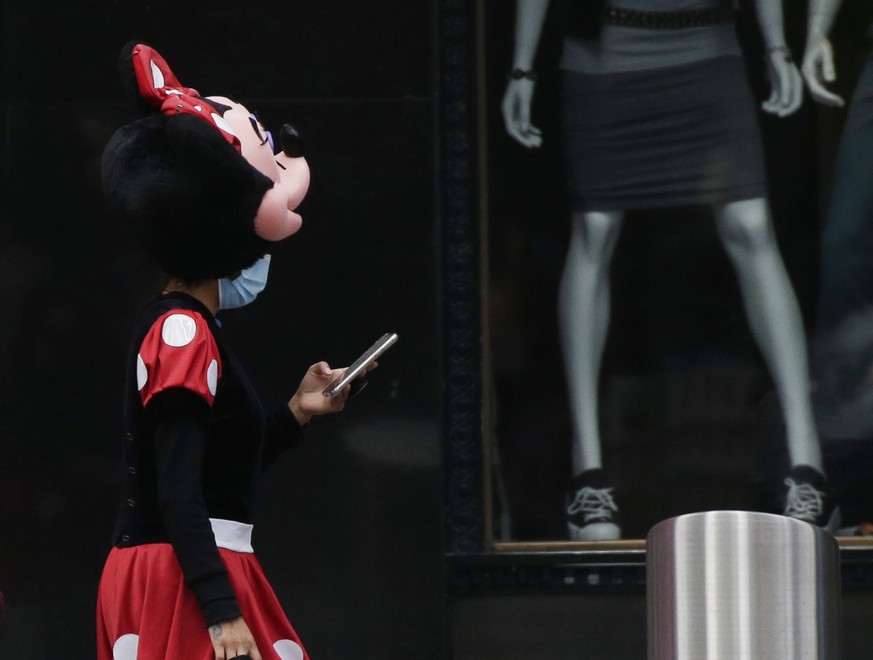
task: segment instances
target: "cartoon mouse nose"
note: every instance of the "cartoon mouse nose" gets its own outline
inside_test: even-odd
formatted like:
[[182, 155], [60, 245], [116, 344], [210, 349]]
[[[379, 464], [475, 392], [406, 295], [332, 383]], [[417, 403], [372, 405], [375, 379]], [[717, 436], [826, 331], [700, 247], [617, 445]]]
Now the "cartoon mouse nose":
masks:
[[281, 130], [280, 137], [280, 144], [285, 155], [291, 158], [301, 157], [303, 154], [303, 147], [301, 135], [298, 130], [289, 124], [284, 124]]

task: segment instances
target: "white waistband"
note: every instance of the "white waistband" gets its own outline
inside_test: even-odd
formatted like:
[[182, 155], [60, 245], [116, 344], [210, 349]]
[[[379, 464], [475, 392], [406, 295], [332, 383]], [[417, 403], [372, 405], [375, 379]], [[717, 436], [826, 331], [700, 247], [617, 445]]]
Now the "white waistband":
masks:
[[215, 538], [217, 547], [244, 553], [253, 553], [253, 549], [251, 543], [251, 538], [253, 525], [223, 519], [209, 518]]

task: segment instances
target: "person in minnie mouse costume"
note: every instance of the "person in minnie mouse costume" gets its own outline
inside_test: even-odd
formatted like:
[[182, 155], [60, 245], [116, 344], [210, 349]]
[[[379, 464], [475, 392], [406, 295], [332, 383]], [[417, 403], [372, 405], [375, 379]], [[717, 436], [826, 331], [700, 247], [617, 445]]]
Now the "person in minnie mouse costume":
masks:
[[142, 246], [170, 278], [165, 290], [145, 304], [136, 321], [128, 363], [128, 380], [125, 392], [124, 494], [111, 549], [100, 581], [97, 610], [98, 660], [228, 660], [235, 658], [298, 660], [309, 658], [264, 575], [251, 547], [252, 507], [259, 475], [283, 450], [297, 444], [312, 416], [342, 410], [350, 388], [337, 397], [325, 397], [321, 391], [344, 371], [320, 362], [310, 367], [288, 404], [271, 405], [262, 401], [221, 332], [216, 312], [250, 303], [265, 286], [269, 264], [269, 245], [298, 231], [302, 218], [294, 211], [308, 190], [309, 171], [295, 130], [286, 125], [281, 132], [282, 151], [275, 154], [271, 135], [245, 106], [224, 97], [202, 97], [195, 89], [182, 86], [161, 55], [148, 45], [133, 42], [122, 49], [121, 74], [145, 116], [119, 129], [107, 144], [102, 161], [103, 188], [110, 212], [134, 232]]

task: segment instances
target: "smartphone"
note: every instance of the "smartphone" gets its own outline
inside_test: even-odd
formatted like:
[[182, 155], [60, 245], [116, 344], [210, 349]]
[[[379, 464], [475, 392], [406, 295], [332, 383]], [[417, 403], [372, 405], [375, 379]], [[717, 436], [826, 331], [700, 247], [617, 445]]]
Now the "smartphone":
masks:
[[368, 366], [371, 364], [391, 346], [397, 341], [398, 337], [397, 333], [386, 333], [346, 369], [342, 376], [330, 383], [323, 391], [324, 396], [335, 396], [342, 392], [345, 387], [359, 376], [365, 373]]

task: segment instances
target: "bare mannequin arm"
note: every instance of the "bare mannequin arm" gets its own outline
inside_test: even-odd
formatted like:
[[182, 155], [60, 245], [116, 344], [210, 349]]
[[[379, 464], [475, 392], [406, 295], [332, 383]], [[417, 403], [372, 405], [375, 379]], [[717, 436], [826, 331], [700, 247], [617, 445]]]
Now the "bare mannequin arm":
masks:
[[[501, 106], [506, 130], [510, 136], [524, 146], [534, 148], [541, 146], [541, 137], [540, 130], [530, 124], [530, 114], [535, 81], [527, 78], [509, 81]], [[528, 71], [532, 69], [550, 0], [516, 0], [516, 15], [514, 39], [513, 68]]]
[[844, 105], [844, 100], [839, 96], [827, 90], [824, 84], [833, 82], [836, 78], [832, 46], [827, 37], [842, 0], [809, 0], [809, 11], [806, 47], [802, 67], [803, 76], [813, 99], [826, 105], [839, 107]]
[[532, 68], [550, 0], [516, 0], [516, 17], [514, 39], [513, 68], [528, 69]]
[[832, 26], [837, 13], [842, 3], [842, 0], [809, 0], [808, 35], [808, 41], [814, 36], [825, 37]]
[[768, 49], [773, 49], [785, 46], [782, 0], [754, 0], [755, 9], [758, 22], [765, 44]]
[[782, 0], [754, 0], [758, 22], [767, 50], [768, 69], [771, 86], [771, 96], [761, 105], [765, 111], [783, 117], [795, 112], [801, 104], [803, 90], [802, 79], [796, 66], [793, 62], [784, 37]]

